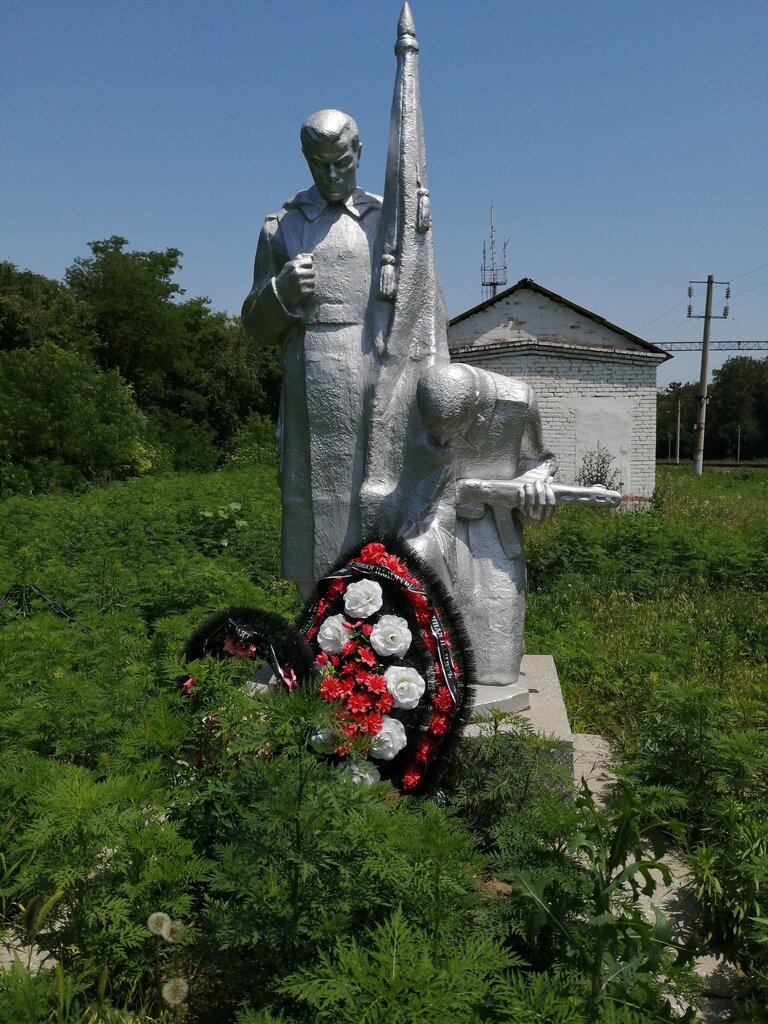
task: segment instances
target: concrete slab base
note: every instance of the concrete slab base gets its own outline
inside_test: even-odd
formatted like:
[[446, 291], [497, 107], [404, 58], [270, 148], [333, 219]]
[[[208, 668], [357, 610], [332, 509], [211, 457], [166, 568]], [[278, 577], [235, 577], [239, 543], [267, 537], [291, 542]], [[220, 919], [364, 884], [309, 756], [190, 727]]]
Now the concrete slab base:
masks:
[[[511, 687], [478, 686], [476, 690], [475, 713], [478, 717], [489, 714], [492, 709], [518, 713], [529, 721], [535, 732], [551, 737], [566, 745], [564, 760], [572, 767], [573, 763], [573, 735], [567, 715], [557, 672], [552, 655], [524, 655], [518, 683]], [[469, 725], [465, 731], [465, 736], [471, 737], [480, 734], [481, 726]]]
[[480, 685], [476, 688], [475, 713], [481, 715], [495, 709], [522, 714], [538, 733], [549, 734], [572, 744], [573, 738], [563, 699], [557, 671], [551, 655], [525, 655], [522, 662], [520, 676], [517, 683], [507, 687]]

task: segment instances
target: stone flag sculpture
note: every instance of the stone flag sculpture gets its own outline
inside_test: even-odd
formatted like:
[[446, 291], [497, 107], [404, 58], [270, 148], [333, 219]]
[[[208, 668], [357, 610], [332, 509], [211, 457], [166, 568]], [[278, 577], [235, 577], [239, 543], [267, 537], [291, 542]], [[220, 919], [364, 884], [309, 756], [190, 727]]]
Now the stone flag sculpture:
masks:
[[392, 107], [383, 204], [374, 258], [372, 289], [377, 300], [370, 303], [368, 327], [376, 356], [369, 406], [365, 474], [360, 496], [363, 535], [385, 532], [405, 536], [428, 561], [450, 562], [450, 539], [452, 535], [452, 451], [435, 443], [425, 430], [416, 401], [418, 379], [433, 366], [448, 366], [447, 314], [435, 267], [418, 72], [419, 46], [409, 5], [405, 2], [399, 20], [395, 50], [398, 62]]

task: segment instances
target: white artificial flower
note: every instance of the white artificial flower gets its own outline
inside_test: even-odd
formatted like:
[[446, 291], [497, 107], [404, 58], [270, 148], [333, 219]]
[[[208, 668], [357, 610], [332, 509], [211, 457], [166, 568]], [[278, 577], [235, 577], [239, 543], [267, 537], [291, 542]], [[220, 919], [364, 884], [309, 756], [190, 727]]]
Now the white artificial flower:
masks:
[[381, 585], [375, 581], [367, 579], [362, 579], [347, 586], [344, 596], [344, 608], [349, 617], [359, 619], [366, 618], [378, 611], [383, 605], [383, 597]]
[[364, 784], [369, 785], [381, 780], [380, 772], [372, 765], [366, 763], [352, 762], [347, 762], [341, 767], [341, 771], [348, 781], [354, 784]]
[[370, 637], [370, 642], [376, 653], [382, 656], [401, 657], [405, 655], [409, 648], [412, 640], [412, 636], [405, 619], [394, 615], [382, 615], [374, 627]]
[[182, 942], [187, 930], [186, 926], [181, 920], [169, 920], [167, 925], [163, 928], [162, 933], [163, 938], [170, 943], [176, 944]]
[[168, 914], [161, 912], [154, 912], [147, 918], [147, 929], [153, 934], [159, 936], [163, 934], [164, 929], [168, 927], [171, 923], [171, 919]]
[[165, 1002], [171, 1006], [178, 1006], [186, 999], [189, 991], [189, 986], [187, 980], [182, 977], [176, 977], [166, 981], [162, 988], [162, 997]]
[[391, 760], [407, 745], [407, 736], [403, 724], [398, 720], [389, 716], [383, 716], [383, 723], [381, 728], [374, 738], [370, 750], [370, 757], [382, 760]]
[[326, 618], [319, 630], [317, 639], [320, 647], [327, 654], [339, 654], [349, 638], [349, 631], [343, 626], [344, 616], [340, 613]]
[[412, 709], [417, 706], [426, 689], [426, 683], [422, 676], [413, 668], [402, 666], [391, 666], [384, 673], [388, 691], [395, 701], [395, 708]]

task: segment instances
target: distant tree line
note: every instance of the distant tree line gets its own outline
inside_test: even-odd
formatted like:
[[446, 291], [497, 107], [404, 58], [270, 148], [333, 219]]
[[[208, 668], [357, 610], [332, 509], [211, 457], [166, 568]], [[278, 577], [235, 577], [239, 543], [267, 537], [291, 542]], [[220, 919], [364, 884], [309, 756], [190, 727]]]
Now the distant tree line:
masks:
[[[768, 458], [768, 358], [758, 359], [738, 355], [729, 359], [718, 369], [713, 371], [713, 380], [709, 389], [705, 429], [705, 459], [735, 459], [739, 453], [742, 460]], [[680, 457], [687, 459], [692, 457], [694, 444], [698, 383], [673, 382], [657, 394], [657, 457], [666, 458], [669, 452], [675, 458], [678, 400], [680, 400]]]
[[253, 352], [237, 319], [212, 310], [208, 298], [182, 298], [184, 291], [174, 280], [183, 253], [173, 247], [162, 251], [130, 251], [125, 238], [117, 236], [89, 243], [91, 255], [76, 258], [61, 283], [3, 261], [0, 265], [0, 494], [29, 493], [124, 477], [151, 470], [214, 468], [232, 448], [236, 434], [252, 414], [276, 418], [282, 365], [278, 350]]

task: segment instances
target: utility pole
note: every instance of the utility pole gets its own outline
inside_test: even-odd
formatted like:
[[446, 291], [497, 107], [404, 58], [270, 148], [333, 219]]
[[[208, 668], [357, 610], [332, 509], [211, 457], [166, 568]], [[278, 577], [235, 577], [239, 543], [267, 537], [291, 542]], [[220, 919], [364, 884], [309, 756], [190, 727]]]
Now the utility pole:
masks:
[[[698, 392], [698, 406], [695, 433], [693, 461], [693, 475], [702, 475], [707, 397], [708, 371], [710, 344], [710, 325], [713, 318], [712, 310], [714, 284], [726, 285], [726, 300], [730, 298], [730, 286], [728, 282], [715, 282], [712, 274], [705, 281], [689, 281], [688, 294], [689, 298], [693, 298], [693, 284], [706, 284], [705, 314], [694, 316], [691, 303], [688, 307], [688, 317], [704, 319], [700, 378]], [[727, 318], [730, 308], [725, 304], [723, 314], [714, 318]]]
[[682, 399], [680, 390], [678, 390], [677, 399], [677, 412], [676, 435], [676, 464], [679, 465], [680, 461], [680, 436], [681, 414], [681, 409]]

